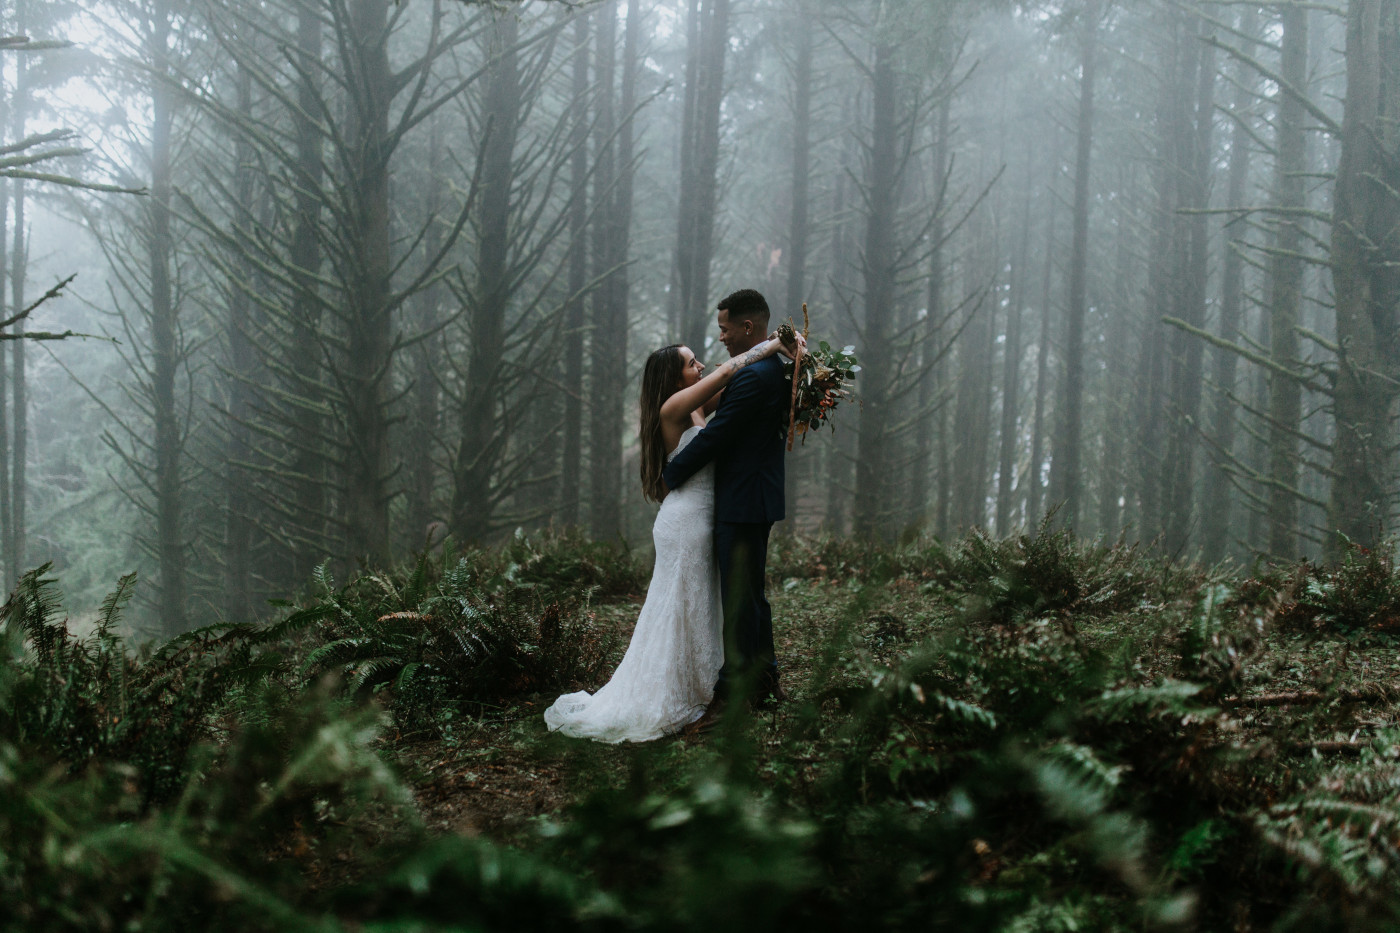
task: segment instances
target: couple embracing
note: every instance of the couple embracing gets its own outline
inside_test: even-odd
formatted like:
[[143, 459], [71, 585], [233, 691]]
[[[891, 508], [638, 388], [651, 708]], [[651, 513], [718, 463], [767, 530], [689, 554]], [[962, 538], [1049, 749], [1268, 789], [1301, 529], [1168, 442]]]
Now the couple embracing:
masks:
[[644, 369], [641, 400], [641, 480], [647, 498], [662, 503], [652, 530], [656, 554], [653, 575], [628, 649], [610, 681], [595, 694], [580, 692], [562, 696], [544, 713], [548, 727], [568, 735], [609, 742], [646, 741], [683, 730], [704, 731], [716, 723], [728, 702], [779, 703], [783, 698], [774, 648], [771, 609], [764, 593], [768, 538], [773, 523], [784, 518], [784, 452], [789, 396], [781, 362], [775, 356], [784, 346], [775, 336], [767, 337], [770, 311], [761, 293], [747, 288], [730, 295], [718, 304], [719, 338], [731, 357], [708, 375], [690, 348], [674, 344], [651, 353]]

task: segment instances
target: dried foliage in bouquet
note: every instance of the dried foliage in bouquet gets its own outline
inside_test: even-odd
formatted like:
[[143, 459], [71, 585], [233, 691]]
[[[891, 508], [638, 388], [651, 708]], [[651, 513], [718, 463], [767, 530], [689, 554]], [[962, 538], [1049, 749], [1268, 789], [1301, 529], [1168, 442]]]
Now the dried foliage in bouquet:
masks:
[[[856, 374], [861, 370], [852, 345], [836, 351], [825, 341], [819, 341], [816, 346], [796, 351], [794, 362], [786, 365], [786, 375], [792, 388], [792, 398], [787, 438], [787, 450], [792, 450], [795, 437], [801, 434], [804, 445], [806, 432], [818, 430], [829, 422], [831, 414], [842, 400], [853, 398], [852, 384]], [[796, 326], [789, 321], [778, 326], [777, 334], [786, 347], [796, 346]], [[802, 306], [804, 322], [803, 337], [807, 339], [810, 328], [807, 305]]]

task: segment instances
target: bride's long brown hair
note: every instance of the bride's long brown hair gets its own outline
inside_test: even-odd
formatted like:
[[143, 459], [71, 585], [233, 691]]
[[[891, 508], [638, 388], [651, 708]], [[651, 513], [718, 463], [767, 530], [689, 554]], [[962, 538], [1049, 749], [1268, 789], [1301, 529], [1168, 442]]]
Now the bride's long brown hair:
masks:
[[660, 410], [664, 402], [676, 391], [684, 366], [679, 344], [673, 344], [652, 352], [646, 362], [642, 378], [640, 402], [640, 472], [644, 496], [650, 501], [661, 502], [667, 493], [661, 476], [665, 466], [666, 453]]

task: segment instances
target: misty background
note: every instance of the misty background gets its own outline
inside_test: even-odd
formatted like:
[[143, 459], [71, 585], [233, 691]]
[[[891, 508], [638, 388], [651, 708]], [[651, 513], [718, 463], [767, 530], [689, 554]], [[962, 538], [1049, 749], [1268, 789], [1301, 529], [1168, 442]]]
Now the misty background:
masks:
[[[623, 0], [478, 4], [443, 0], [5, 0], [0, 236], [6, 319], [76, 272], [76, 280], [7, 329], [0, 380], [0, 563], [7, 580], [49, 561], [75, 606], [95, 604], [122, 572], [140, 571], [144, 633], [167, 634], [219, 618], [248, 619], [302, 587], [325, 559], [339, 572], [396, 561], [447, 532], [462, 545], [568, 529], [647, 550], [652, 516], [637, 483], [636, 396], [642, 361], [656, 347], [679, 340], [715, 364], [714, 303], [741, 286], [763, 290], [779, 322], [810, 306], [813, 338], [857, 347], [859, 400], [788, 457], [789, 517], [777, 533], [899, 537], [1033, 531], [1047, 511], [1081, 535], [1139, 540], [1172, 556], [1210, 561], [1335, 557], [1347, 541], [1377, 545], [1391, 517], [1400, 271], [1400, 11], [1380, 0], [1323, 5], [1149, 0], [990, 3], [949, 0]], [[73, 331], [93, 338], [12, 339]]]

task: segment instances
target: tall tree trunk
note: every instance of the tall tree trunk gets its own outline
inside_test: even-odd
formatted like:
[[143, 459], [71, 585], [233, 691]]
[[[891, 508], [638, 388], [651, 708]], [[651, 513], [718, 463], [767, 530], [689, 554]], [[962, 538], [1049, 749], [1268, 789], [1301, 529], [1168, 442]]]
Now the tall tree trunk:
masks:
[[156, 546], [160, 579], [158, 614], [162, 631], [171, 637], [185, 628], [187, 598], [184, 535], [184, 487], [181, 474], [182, 441], [175, 391], [180, 359], [177, 314], [171, 279], [171, 265], [174, 248], [171, 205], [172, 189], [171, 173], [173, 102], [169, 83], [169, 46], [172, 12], [168, 0], [155, 3], [150, 49], [152, 110], [151, 183], [148, 211], [152, 402], [154, 425], [155, 472], [153, 480], [157, 529]]
[[[627, 356], [631, 292], [629, 268], [631, 229], [634, 196], [635, 140], [634, 112], [637, 106], [637, 77], [641, 67], [640, 54], [641, 11], [639, 0], [628, 0], [620, 85], [620, 120], [616, 168], [617, 180], [608, 217], [612, 228], [607, 242], [612, 251], [611, 269], [606, 288], [610, 296], [606, 334], [614, 335], [610, 340], [611, 349], [623, 360]], [[617, 504], [614, 510], [618, 526], [615, 533], [621, 534], [622, 502], [622, 462], [621, 439], [625, 429], [625, 394], [628, 383], [624, 366], [608, 367], [609, 404], [614, 425], [613, 434], [618, 446], [611, 458], [616, 464], [613, 474], [616, 481], [613, 494]]]
[[[254, 409], [250, 383], [256, 353], [250, 339], [251, 307], [248, 284], [255, 271], [240, 250], [234, 266], [238, 280], [227, 283], [228, 305], [226, 327], [229, 426], [226, 444], [227, 482], [225, 503], [224, 588], [226, 618], [240, 623], [253, 621], [252, 552], [254, 534], [252, 478], [245, 467], [254, 453], [249, 422]], [[237, 133], [235, 145], [234, 212], [235, 237], [245, 241], [250, 238], [254, 220], [251, 215], [256, 168], [252, 146], [245, 133]], [[236, 73], [236, 107], [241, 117], [252, 118], [252, 76], [241, 62]]]
[[[1236, 412], [1230, 397], [1236, 389], [1237, 353], [1218, 347], [1212, 356], [1212, 380], [1217, 390], [1210, 421], [1210, 435], [1216, 458], [1215, 468], [1206, 472], [1202, 504], [1202, 555], [1207, 562], [1214, 563], [1224, 558], [1230, 547], [1231, 484], [1227, 471], [1235, 444]], [[1251, 144], [1245, 121], [1251, 110], [1253, 87], [1249, 76], [1254, 72], [1242, 68], [1231, 108], [1236, 121], [1231, 135], [1226, 202], [1231, 207], [1243, 205], [1246, 197]], [[1220, 306], [1219, 337], [1238, 343], [1243, 323], [1244, 285], [1244, 265], [1240, 244], [1227, 238], [1224, 247]], [[1247, 6], [1239, 22], [1239, 33], [1251, 38], [1258, 30], [1257, 9]], [[1240, 46], [1246, 54], [1252, 54], [1253, 42], [1245, 42]], [[1246, 227], [1239, 237], [1248, 236]]]
[[621, 533], [621, 457], [622, 445], [621, 400], [624, 368], [617, 361], [625, 358], [626, 328], [616, 326], [614, 277], [617, 273], [616, 135], [617, 124], [615, 90], [617, 1], [611, 0], [600, 8], [597, 32], [596, 83], [599, 95], [595, 153], [597, 164], [595, 183], [596, 216], [593, 243], [594, 278], [600, 283], [591, 300], [592, 322], [590, 370], [591, 388], [590, 411], [590, 530], [596, 539], [612, 539]]
[[[1299, 556], [1298, 493], [1300, 462], [1297, 435], [1301, 422], [1301, 388], [1297, 380], [1272, 372], [1269, 395], [1269, 553], [1284, 560]], [[1303, 292], [1303, 263], [1297, 258], [1302, 248], [1302, 219], [1296, 212], [1277, 217], [1277, 233], [1270, 261], [1271, 356], [1276, 364], [1292, 370], [1299, 357], [1298, 338]], [[1306, 135], [1304, 107], [1293, 95], [1278, 91], [1275, 200], [1278, 207], [1292, 213], [1305, 207]], [[1308, 9], [1299, 5], [1283, 8], [1282, 78], [1301, 93], [1306, 89], [1308, 74]]]
[[888, 482], [891, 468], [888, 399], [893, 358], [895, 283], [894, 231], [896, 223], [896, 202], [898, 145], [897, 86], [893, 47], [884, 41], [876, 45], [872, 79], [872, 131], [865, 188], [867, 211], [863, 258], [865, 320], [863, 353], [867, 364], [863, 370], [862, 404], [860, 412], [854, 519], [855, 534], [869, 539], [888, 535], [892, 510]]
[[[805, 277], [809, 234], [809, 210], [811, 99], [813, 48], [813, 28], [810, 18], [800, 15], [793, 27], [797, 30], [796, 59], [792, 75], [794, 96], [791, 177], [791, 209], [788, 234], [786, 295], [783, 307], [788, 314], [794, 314], [807, 298]], [[796, 532], [800, 471], [794, 469], [785, 487], [787, 520], [783, 527], [787, 534]], [[794, 465], [799, 467], [809, 461], [804, 456]]]
[[698, 78], [701, 53], [701, 0], [689, 0], [686, 22], [686, 57], [682, 98], [682, 118], [678, 139], [676, 165], [678, 173], [678, 200], [677, 213], [678, 237], [672, 265], [668, 307], [670, 333], [683, 340], [690, 326], [689, 317], [696, 311], [684, 305], [682, 271], [689, 277], [691, 270], [691, 247], [686, 238], [694, 227], [695, 204], [698, 186], [696, 180], [698, 170], [696, 160]]
[[298, 0], [296, 58], [299, 74], [298, 109], [292, 114], [296, 141], [296, 212], [289, 250], [297, 288], [293, 294], [291, 356], [283, 366], [290, 377], [289, 392], [296, 400], [291, 409], [297, 437], [290, 457], [297, 538], [287, 544], [293, 582], [300, 583], [325, 556], [319, 550], [327, 544], [328, 508], [326, 458], [320, 444], [327, 427], [320, 413], [324, 400], [321, 386], [322, 356], [319, 334], [323, 322], [318, 283], [322, 262], [319, 234], [322, 207], [320, 195], [324, 180], [323, 141], [314, 116], [318, 111], [322, 83], [323, 27], [314, 0]]
[[[440, 364], [439, 343], [435, 340], [421, 340], [415, 345], [412, 356], [415, 371], [411, 399], [416, 436], [410, 439], [407, 459], [408, 485], [408, 542], [413, 547], [426, 547], [437, 534], [429, 532], [438, 518], [435, 501], [437, 474], [430, 439], [438, 436], [442, 421], [439, 383], [437, 372]], [[443, 148], [441, 122], [436, 114], [431, 118], [429, 133], [427, 212], [435, 219], [443, 209]], [[440, 282], [435, 282], [417, 296], [417, 327], [426, 334], [439, 326], [443, 289]], [[442, 248], [442, 225], [434, 222], [427, 229], [424, 239], [424, 255], [436, 257]]]
[[1337, 341], [1340, 348], [1335, 397], [1336, 438], [1332, 466], [1334, 476], [1328, 520], [1327, 552], [1335, 559], [1343, 549], [1340, 535], [1366, 547], [1378, 546], [1392, 514], [1397, 381], [1400, 377], [1400, 123], [1400, 9], [1386, 0], [1353, 0], [1349, 6], [1346, 46], [1347, 76], [1341, 157], [1335, 190], [1331, 258], [1336, 300]]
[[[11, 484], [12, 513], [9, 546], [10, 559], [5, 563], [21, 574], [27, 567], [26, 513], [27, 493], [27, 413], [26, 340], [14, 340], [12, 344], [12, 374], [13, 426]], [[15, 230], [11, 280], [13, 313], [19, 313], [26, 305], [26, 273], [29, 260], [25, 211], [25, 187], [23, 181], [16, 181], [14, 195], [14, 220]], [[23, 333], [25, 326], [23, 321], [14, 324], [14, 333]], [[11, 588], [18, 582], [16, 578], [7, 582]]]
[[1064, 504], [1060, 519], [1062, 526], [1073, 529], [1078, 522], [1082, 483], [1081, 462], [1084, 380], [1084, 324], [1086, 313], [1086, 297], [1088, 250], [1090, 160], [1093, 138], [1094, 101], [1098, 21], [1100, 14], [1100, 0], [1090, 0], [1085, 13], [1081, 51], [1080, 97], [1078, 110], [1072, 246], [1068, 303], [1066, 316], [1064, 384], [1059, 394], [1060, 416], [1055, 442], [1051, 478], [1051, 500]]
[[1179, 82], [1181, 43], [1179, 10], [1169, 8], [1163, 12], [1165, 38], [1161, 72], [1168, 77], [1160, 88], [1157, 124], [1156, 206], [1152, 215], [1151, 252], [1143, 314], [1142, 342], [1138, 362], [1139, 381], [1135, 403], [1136, 408], [1138, 517], [1141, 540], [1158, 541], [1164, 529], [1162, 470], [1165, 460], [1164, 439], [1167, 429], [1163, 419], [1168, 340], [1163, 319], [1176, 313], [1173, 298], [1178, 287], [1179, 229], [1183, 219], [1178, 212], [1181, 183], [1178, 150], [1185, 131], [1181, 119], [1180, 94], [1173, 93]]
[[995, 522], [996, 534], [1004, 537], [1010, 533], [1014, 510], [1013, 489], [1019, 433], [1019, 407], [1021, 336], [1025, 289], [1028, 277], [1029, 237], [1031, 222], [1031, 193], [1033, 153], [1028, 146], [1024, 208], [1020, 238], [1014, 265], [1003, 360], [1002, 401]]
[[944, 259], [942, 245], [946, 229], [945, 206], [948, 147], [951, 101], [946, 95], [939, 105], [932, 156], [931, 183], [935, 192], [934, 217], [929, 234], [932, 245], [926, 303], [927, 314], [920, 340], [920, 359], [918, 377], [918, 420], [916, 424], [910, 502], [916, 516], [923, 523], [930, 515], [930, 497], [929, 484], [932, 469], [937, 468], [933, 530], [939, 536], [946, 535], [946, 457], [940, 457], [937, 464], [933, 463], [936, 441], [942, 449], [942, 434], [946, 427], [946, 405], [939, 400], [946, 387], [947, 358], [938, 359], [946, 339], [942, 331], [942, 320], [944, 316]]
[[[26, 340], [12, 341], [12, 374], [13, 426], [11, 476], [11, 516], [5, 565], [8, 569], [7, 589], [14, 587], [20, 574], [27, 568], [26, 524], [27, 480], [26, 474], [27, 434]], [[11, 306], [13, 315], [20, 313], [26, 305], [25, 285], [28, 260], [28, 234], [25, 211], [25, 183], [17, 178], [13, 189], [14, 235], [11, 280]], [[27, 113], [29, 105], [26, 56], [20, 55], [16, 63], [16, 85], [12, 103], [13, 139], [23, 140], [27, 133]], [[16, 33], [23, 34], [27, 31], [29, 0], [16, 0]], [[23, 333], [26, 325], [21, 321], [14, 324], [14, 333]]]
[[[1209, 205], [1215, 74], [1215, 46], [1201, 44], [1197, 37], [1189, 37], [1188, 65], [1181, 76], [1188, 80], [1194, 71], [1196, 79], [1194, 130], [1182, 177], [1184, 207], [1200, 212], [1190, 217], [1185, 274], [1179, 283], [1178, 317], [1199, 330], [1205, 326], [1208, 267], [1208, 221], [1205, 212]], [[1182, 554], [1188, 546], [1194, 494], [1194, 463], [1203, 384], [1204, 343], [1197, 336], [1179, 331], [1172, 337], [1175, 347], [1172, 389], [1175, 400], [1166, 466], [1165, 494], [1170, 505], [1163, 544], [1168, 555]]]
[[573, 122], [571, 127], [570, 190], [568, 301], [565, 310], [564, 388], [565, 394], [564, 429], [561, 476], [561, 524], [567, 528], [578, 526], [581, 520], [583, 435], [585, 296], [588, 274], [587, 230], [588, 218], [588, 154], [587, 149], [589, 81], [589, 14], [577, 15], [574, 33], [575, 50], [572, 65], [572, 94]]
[[381, 566], [389, 559], [389, 427], [388, 396], [392, 341], [390, 303], [392, 271], [389, 192], [389, 109], [394, 85], [388, 61], [389, 0], [352, 0], [350, 7], [353, 64], [350, 139], [354, 161], [351, 170], [354, 205], [351, 234], [357, 254], [352, 288], [346, 296], [349, 304], [346, 365], [347, 427], [344, 485], [347, 556]]
[[[1123, 524], [1123, 505], [1129, 498], [1123, 494], [1127, 479], [1123, 462], [1128, 432], [1126, 428], [1129, 407], [1126, 403], [1133, 380], [1127, 364], [1131, 329], [1129, 311], [1134, 293], [1133, 270], [1136, 259], [1131, 249], [1127, 231], [1132, 212], [1127, 194], [1117, 197], [1116, 276], [1110, 299], [1106, 300], [1104, 383], [1104, 416], [1103, 441], [1098, 498], [1097, 533], [1107, 538], [1117, 535]], [[1117, 190], [1128, 193], [1133, 187], [1133, 174], [1120, 165]]]
[[485, 106], [487, 133], [481, 157], [482, 185], [476, 226], [478, 238], [476, 281], [468, 308], [470, 344], [465, 390], [462, 398], [460, 443], [455, 462], [454, 489], [450, 527], [459, 541], [482, 542], [489, 530], [494, 501], [493, 477], [505, 437], [500, 429], [503, 401], [496, 390], [505, 353], [506, 313], [512, 287], [508, 275], [511, 193], [514, 186], [513, 159], [520, 119], [521, 88], [517, 56], [518, 21], [511, 11], [498, 15], [491, 41], [491, 60]]
[[692, 52], [695, 83], [693, 153], [690, 173], [683, 172], [681, 183], [677, 253], [680, 310], [683, 342], [698, 353], [705, 345], [705, 335], [713, 330], [713, 312], [710, 308], [710, 275], [717, 194], [721, 104], [723, 99], [725, 55], [728, 44], [730, 0], [705, 0], [700, 8], [698, 43]]
[[[962, 332], [958, 363], [959, 373], [954, 425], [957, 442], [951, 457], [951, 522], [956, 530], [987, 526], [986, 500], [990, 479], [988, 472], [996, 317], [996, 293], [1000, 285], [994, 280], [985, 301], [974, 308], [971, 320]], [[984, 281], [986, 270], [995, 268], [997, 253], [993, 237], [985, 230], [980, 214], [974, 221], [972, 236], [976, 254], [987, 258], [974, 266], [973, 280]]]
[[[859, 289], [854, 280], [857, 271], [853, 257], [855, 219], [849, 216], [852, 199], [851, 188], [855, 187], [851, 180], [857, 158], [853, 151], [856, 144], [854, 134], [847, 134], [842, 159], [833, 187], [833, 216], [837, 221], [832, 235], [831, 260], [833, 291], [839, 301], [845, 301]], [[824, 523], [833, 534], [845, 534], [847, 524], [855, 458], [836, 445], [824, 445], [827, 468], [827, 499]], [[844, 108], [847, 125], [853, 123], [858, 109], [853, 100]]]
[[1049, 367], [1052, 313], [1051, 304], [1054, 262], [1055, 224], [1055, 198], [1049, 197], [1047, 207], [1047, 228], [1041, 300], [1041, 324], [1037, 352], [1035, 397], [1032, 420], [1030, 465], [1028, 473], [1027, 520], [1033, 526], [1039, 526], [1045, 507], [1042, 497], [1044, 489], [1041, 476], [1044, 453], [1046, 410], [1049, 392]]
[[[5, 354], [0, 351], [0, 559], [4, 564], [6, 591], [10, 591], [22, 572], [17, 565], [12, 549], [13, 511], [11, 497], [11, 458], [8, 367]], [[20, 186], [22, 182], [16, 180], [8, 184], [0, 183], [0, 257], [8, 256], [8, 243], [9, 233], [8, 216], [11, 188]], [[0, 259], [0, 298], [4, 295], [9, 269], [8, 263]], [[14, 333], [20, 332], [23, 323], [15, 325]], [[0, 76], [0, 94], [3, 94], [3, 76]]]

